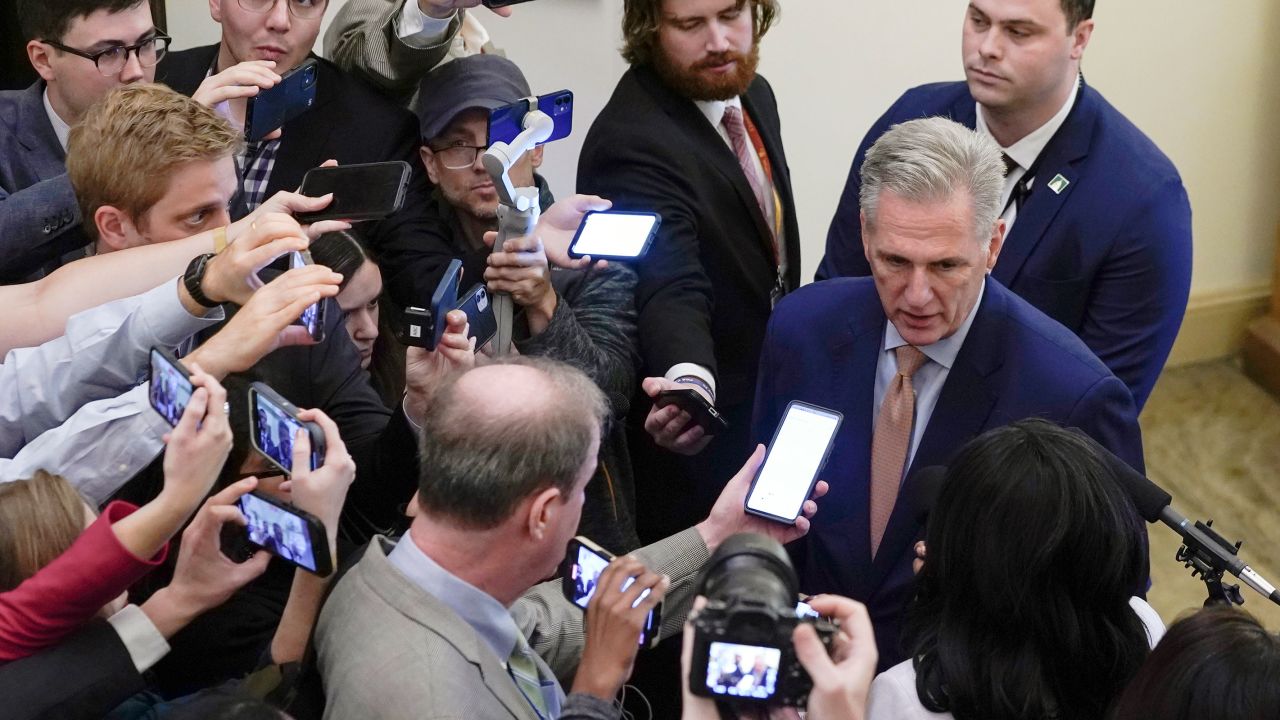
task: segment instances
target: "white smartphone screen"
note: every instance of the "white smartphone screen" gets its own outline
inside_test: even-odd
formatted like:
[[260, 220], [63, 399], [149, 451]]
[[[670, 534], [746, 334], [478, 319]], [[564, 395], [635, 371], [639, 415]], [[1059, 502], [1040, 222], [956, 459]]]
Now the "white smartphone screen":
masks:
[[642, 252], [654, 226], [658, 220], [656, 216], [649, 214], [640, 214], [597, 212], [587, 215], [570, 251], [576, 255], [583, 255], [617, 257], [635, 257]]
[[814, 479], [820, 469], [841, 420], [839, 413], [793, 402], [787, 410], [746, 504], [749, 510], [784, 519], [793, 519], [798, 516]]

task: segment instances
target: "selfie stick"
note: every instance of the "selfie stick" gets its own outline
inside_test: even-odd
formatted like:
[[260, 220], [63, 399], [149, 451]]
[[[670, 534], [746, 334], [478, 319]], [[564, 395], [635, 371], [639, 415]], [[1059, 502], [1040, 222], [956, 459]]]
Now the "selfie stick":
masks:
[[[494, 183], [499, 199], [497, 214], [499, 225], [498, 234], [491, 253], [502, 252], [507, 238], [533, 235], [540, 213], [538, 187], [514, 187], [508, 173], [525, 153], [549, 139], [554, 129], [554, 122], [550, 116], [536, 109], [531, 109], [525, 116], [522, 123], [523, 131], [509, 144], [500, 141], [492, 145], [483, 155], [483, 164]], [[495, 293], [492, 298], [497, 329], [493, 347], [496, 355], [503, 356], [510, 353], [514, 311], [513, 300], [508, 293]], [[534, 108], [537, 101], [530, 101], [530, 107]]]

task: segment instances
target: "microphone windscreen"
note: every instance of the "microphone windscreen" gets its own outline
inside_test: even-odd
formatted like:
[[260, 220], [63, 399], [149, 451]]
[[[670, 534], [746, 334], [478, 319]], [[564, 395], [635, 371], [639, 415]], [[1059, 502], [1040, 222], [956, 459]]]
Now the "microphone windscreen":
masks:
[[1157, 523], [1160, 519], [1161, 511], [1170, 505], [1172, 500], [1171, 495], [1085, 433], [1076, 428], [1069, 428], [1086, 441], [1108, 465], [1117, 481], [1133, 501], [1139, 514], [1149, 523]]

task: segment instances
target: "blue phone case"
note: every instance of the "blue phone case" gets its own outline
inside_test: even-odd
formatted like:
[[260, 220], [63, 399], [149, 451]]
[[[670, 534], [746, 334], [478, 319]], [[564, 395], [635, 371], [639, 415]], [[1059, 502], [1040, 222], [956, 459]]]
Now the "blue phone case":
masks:
[[[522, 124], [528, 109], [528, 100], [522, 100], [490, 111], [488, 127], [488, 146], [499, 142], [512, 143], [523, 129]], [[572, 132], [573, 102], [573, 93], [567, 89], [538, 96], [538, 109], [545, 113], [553, 119], [555, 128], [546, 143], [566, 138]]]
[[466, 293], [453, 308], [463, 310], [466, 314], [469, 325], [468, 337], [476, 338], [476, 353], [493, 338], [497, 330], [497, 322], [493, 310], [492, 299], [484, 284], [476, 284]]
[[308, 59], [296, 68], [283, 75], [280, 83], [270, 88], [262, 90], [255, 96], [249, 98], [246, 104], [245, 125], [245, 139], [251, 142], [256, 142], [312, 107], [315, 101], [318, 76], [318, 67], [315, 59]]

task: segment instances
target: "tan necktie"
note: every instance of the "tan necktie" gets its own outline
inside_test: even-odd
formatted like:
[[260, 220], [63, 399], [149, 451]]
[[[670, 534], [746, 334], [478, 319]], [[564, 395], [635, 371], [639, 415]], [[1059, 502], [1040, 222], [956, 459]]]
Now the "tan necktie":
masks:
[[912, 345], [904, 345], [895, 349], [897, 372], [883, 398], [873, 437], [871, 459], [870, 513], [870, 538], [872, 558], [876, 554], [897, 498], [912, 434], [915, 402], [915, 393], [912, 383], [912, 376], [929, 358]]

